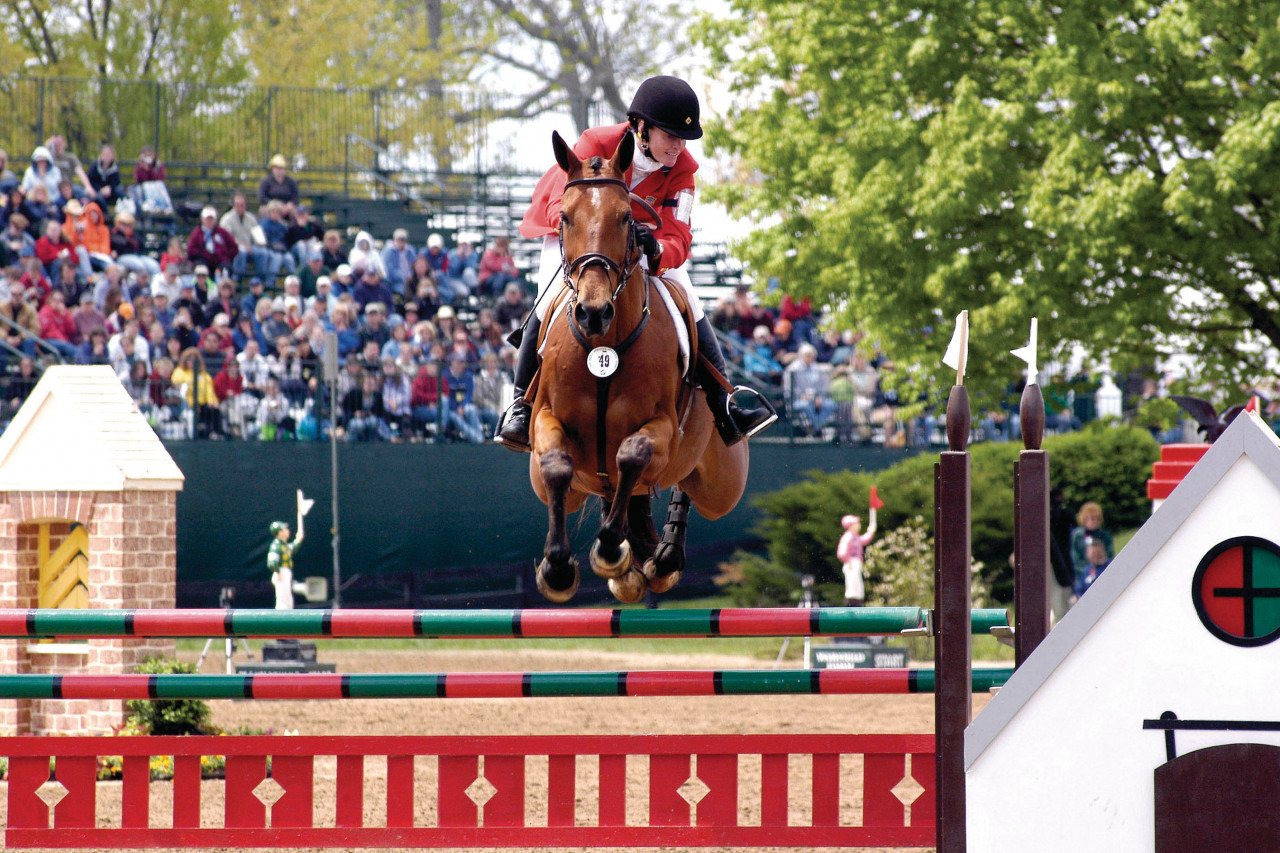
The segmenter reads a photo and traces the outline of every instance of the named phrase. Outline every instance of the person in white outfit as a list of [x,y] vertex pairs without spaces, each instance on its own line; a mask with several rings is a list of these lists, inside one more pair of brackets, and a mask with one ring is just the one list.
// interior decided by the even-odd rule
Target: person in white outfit
[[861,519],[855,515],[846,515],[841,519],[844,532],[837,546],[837,556],[841,563],[845,579],[845,606],[851,607],[862,606],[865,599],[865,590],[863,574],[863,559],[864,549],[872,540],[876,531],[876,510],[873,506],[869,512],[869,527],[865,534],[861,533]]

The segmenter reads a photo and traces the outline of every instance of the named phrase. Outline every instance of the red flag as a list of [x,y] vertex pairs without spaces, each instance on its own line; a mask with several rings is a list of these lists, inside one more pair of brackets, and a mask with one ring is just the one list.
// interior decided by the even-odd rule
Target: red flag
[[870,488],[869,502],[872,509],[884,508],[884,504],[878,496],[876,486],[872,485]]

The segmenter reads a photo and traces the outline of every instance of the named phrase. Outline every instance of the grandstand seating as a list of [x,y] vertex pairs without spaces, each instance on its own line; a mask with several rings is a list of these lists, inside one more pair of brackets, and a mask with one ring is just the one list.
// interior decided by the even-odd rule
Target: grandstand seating
[[[512,236],[512,252],[519,266],[527,270],[536,269],[540,248],[535,241],[520,239],[517,229],[538,176],[528,175],[458,175],[440,187],[413,189],[391,194],[384,185],[360,182],[349,195],[329,176],[312,179],[304,173],[297,175],[304,201],[310,205],[326,228],[339,227],[352,234],[363,229],[379,240],[389,239],[396,228],[406,228],[411,244],[422,246],[430,233],[440,233],[449,247],[455,244],[457,234],[469,232],[480,235],[482,246],[498,234]],[[233,193],[243,192],[252,199],[256,195],[257,177],[240,173],[233,175],[179,166],[171,168],[170,190],[180,210],[172,227],[162,219],[139,225],[146,231],[162,234],[186,233],[195,226],[199,211],[206,203],[226,211]],[[746,279],[723,243],[703,243],[695,239],[689,274],[703,303],[712,303]],[[415,185],[401,180],[396,185],[409,188]],[[381,198],[373,196],[373,187],[381,193]]]

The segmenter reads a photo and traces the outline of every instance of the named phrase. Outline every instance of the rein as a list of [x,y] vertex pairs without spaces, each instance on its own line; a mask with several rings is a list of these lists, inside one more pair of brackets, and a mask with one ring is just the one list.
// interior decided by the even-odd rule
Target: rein
[[[579,278],[584,270],[592,265],[602,266],[610,276],[617,276],[617,284],[610,299],[615,302],[640,264],[641,253],[637,251],[631,217],[628,213],[627,228],[627,247],[622,264],[607,255],[597,252],[584,253],[569,261],[564,257],[563,220],[560,225],[563,284],[570,292],[570,301],[564,313],[573,337],[587,354],[588,368],[596,378],[596,449],[597,475],[601,481],[607,499],[611,505],[616,494],[607,471],[606,438],[606,421],[608,400],[613,374],[620,365],[621,356],[633,345],[643,331],[650,316],[651,283],[646,280],[644,286],[644,303],[640,319],[634,329],[615,348],[601,347],[592,348],[587,337],[573,316],[572,305],[576,302],[577,290],[574,278]],[[639,202],[660,225],[660,217],[647,202],[631,193],[626,182],[616,178],[578,178],[567,182],[565,188],[584,185],[615,185],[621,187],[631,199]],[[623,265],[634,255],[635,259],[628,267]]]

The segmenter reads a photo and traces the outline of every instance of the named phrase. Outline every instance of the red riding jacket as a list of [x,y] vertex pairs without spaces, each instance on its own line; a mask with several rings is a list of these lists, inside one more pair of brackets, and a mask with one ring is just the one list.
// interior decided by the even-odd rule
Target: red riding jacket
[[[682,266],[689,257],[691,241],[690,213],[694,196],[694,177],[699,165],[687,149],[680,153],[674,166],[654,172],[631,190],[655,207],[663,218],[662,228],[655,231],[655,236],[663,247],[661,271]],[[557,233],[562,195],[568,177],[558,164],[546,172],[535,187],[531,204],[524,216],[520,228],[521,236],[532,239]],[[626,122],[612,126],[588,129],[573,147],[574,153],[581,159],[597,156],[611,159],[629,126]],[[633,203],[633,214],[637,222],[649,223],[650,219],[641,207]],[[632,171],[630,167],[624,177],[630,185]]]

